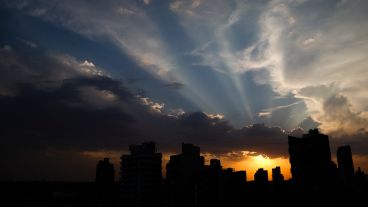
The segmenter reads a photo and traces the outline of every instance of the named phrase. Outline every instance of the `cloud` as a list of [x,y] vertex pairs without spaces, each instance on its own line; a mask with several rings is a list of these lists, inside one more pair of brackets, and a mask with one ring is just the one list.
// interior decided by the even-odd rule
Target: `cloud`
[[331,97],[324,102],[323,107],[324,116],[319,119],[315,119],[322,123],[320,127],[324,129],[325,131],[342,135],[343,134],[347,134],[351,135],[356,133],[360,131],[367,131],[366,127],[368,123],[367,117],[361,117],[360,112],[356,112],[352,111],[351,106],[348,101],[346,97],[340,95],[336,95]]
[[[295,91],[295,96],[304,98],[307,107],[314,107],[310,102],[312,98],[298,93],[301,89],[315,86],[335,84],[336,94],[346,97],[352,112],[357,113],[362,119],[367,112],[367,94],[364,88],[368,87],[366,66],[368,58],[366,52],[368,48],[368,30],[365,24],[367,3],[363,1],[341,1],[329,0],[321,2],[313,1],[223,1],[219,0],[207,1],[196,0],[188,1],[175,0],[168,3],[161,12],[166,15],[176,15],[176,18],[167,20],[172,26],[179,27],[185,41],[196,47],[188,46],[186,53],[191,67],[212,69],[225,77],[219,79],[221,87],[232,88],[232,99],[237,99],[239,103],[239,114],[251,121],[256,120],[258,111],[253,112],[246,93],[244,83],[238,75],[252,71],[267,71],[268,77],[256,78],[255,82],[271,85],[275,94],[285,96]],[[91,4],[86,1],[81,1],[65,4],[54,1],[39,0],[34,5],[23,1],[4,1],[4,8],[14,8],[43,19],[95,40],[107,40],[115,44],[142,68],[155,77],[166,82],[179,82],[185,84],[185,89],[178,92],[203,110],[209,108],[213,111],[222,107],[214,105],[214,100],[209,100],[207,90],[199,90],[190,71],[185,64],[181,54],[172,53],[177,50],[171,39],[167,41],[172,31],[168,32],[161,28],[163,20],[149,12],[146,5],[152,1],[143,1],[139,4],[135,1],[106,1],[102,4]],[[318,110],[323,113],[322,101]],[[308,112],[314,112],[316,108],[308,108]],[[263,111],[273,106],[269,105]],[[325,122],[322,127],[328,126]]]
[[[11,86],[4,84],[0,85],[1,92],[12,89],[16,92],[10,94],[2,93],[0,98],[1,118],[1,129],[4,140],[4,146],[11,147],[16,147],[22,138],[24,143],[40,148],[50,147],[59,149],[92,150],[102,149],[115,150],[126,148],[128,144],[152,140],[158,143],[163,151],[172,151],[182,142],[191,142],[203,146],[204,151],[216,153],[238,150],[247,150],[252,151],[254,145],[259,151],[265,144],[263,130],[267,131],[268,127],[255,125],[239,130],[234,128],[224,119],[224,115],[217,113],[185,112],[181,109],[165,109],[165,104],[154,101],[148,97],[132,93],[129,89],[125,88],[121,82],[108,76],[90,60],[80,61],[69,55],[62,54],[54,55],[44,54],[23,56],[14,50],[9,51],[2,51],[1,55],[5,56],[1,64],[6,65],[1,72],[3,77],[7,77]],[[247,145],[258,136],[251,130],[253,127],[259,129],[259,139],[251,145]],[[262,151],[271,155],[278,154],[269,148]],[[39,61],[35,62],[27,60],[36,56]],[[19,71],[15,70],[10,70],[6,68],[13,68],[20,67]],[[248,138],[248,132],[253,132]],[[224,144],[220,146],[219,144],[225,140]],[[277,129],[275,133],[282,132]]]
[[304,133],[308,132],[309,129],[312,129],[310,128],[306,130],[305,130],[302,128],[299,127],[294,129],[289,133],[290,136],[297,137],[302,137]]
[[31,41],[19,38],[18,39],[28,46],[32,48],[36,48],[39,46],[37,44]]
[[95,108],[108,108],[112,107],[117,106],[118,97],[111,91],[107,90],[101,90],[95,87],[91,86],[83,86],[78,89],[80,94],[81,99],[86,103]]
[[[154,77],[166,83],[165,87],[174,89],[200,107],[198,112],[189,112],[179,108],[166,108],[165,103],[155,98],[137,95],[125,87],[123,83],[110,77],[93,59],[77,58],[67,54],[59,53],[28,54],[18,51],[16,46],[7,44],[0,47],[0,72],[1,134],[6,147],[20,148],[19,143],[41,149],[55,148],[65,150],[83,151],[116,150],[126,148],[128,144],[151,140],[156,141],[163,152],[174,151],[180,142],[192,142],[202,147],[203,151],[217,155],[233,152],[251,151],[274,157],[287,156],[287,132],[283,128],[319,126],[323,132],[331,134],[335,143],[353,143],[354,148],[363,154],[367,135],[367,70],[368,31],[365,25],[367,3],[363,1],[234,1],[171,1],[162,13],[165,17],[177,15],[164,21],[153,14],[154,9],[151,1],[106,1],[94,4],[86,1],[74,1],[66,4],[51,0],[40,0],[33,4],[22,1],[4,1],[2,8],[18,9],[22,12],[69,30],[95,41],[112,43],[119,48],[139,66]],[[270,126],[253,124],[236,130],[223,118],[223,114],[229,119],[234,118],[220,110],[221,99],[229,99],[237,108],[230,112],[253,122],[257,114]],[[168,38],[176,28],[185,45],[185,54],[177,54],[178,47]],[[258,88],[272,86],[269,99],[256,99],[263,94],[248,86],[253,80]],[[211,85],[205,78],[210,74],[218,81]],[[218,93],[217,88],[225,88],[229,93],[224,96]],[[241,79],[254,72],[261,75],[249,79]],[[162,23],[170,23],[168,31],[162,28]],[[275,100],[276,95],[288,100]],[[214,90],[213,97],[208,92]],[[24,43],[32,48],[32,44]]]
[[195,13],[195,9],[200,6],[203,2],[203,0],[193,0],[189,1],[177,0],[173,0],[169,5],[170,10],[171,10],[174,12],[183,12],[187,15],[192,16],[198,15],[196,14]]
[[31,10],[30,11],[30,15],[33,16],[40,16],[45,15],[48,11],[48,9],[44,8],[35,8]]
[[309,116],[305,118],[299,125],[299,127],[303,129],[305,131],[309,131],[307,130],[311,129],[319,128],[320,123],[319,123],[314,120]]
[[[63,54],[56,54],[56,53],[36,55],[31,56],[12,49],[9,45],[3,48],[5,49],[0,50],[0,71],[2,75],[0,79],[1,80],[0,87],[0,94],[5,95],[13,95],[17,93],[17,84],[26,83],[31,83],[41,87],[53,87],[58,85],[65,79],[84,76],[88,77],[97,76],[107,76],[107,73],[106,73],[97,67],[91,62],[85,61],[83,62],[69,55]],[[34,61],[34,59],[38,59],[38,61]]]
[[219,119],[220,120],[225,118],[226,117],[222,114],[213,114],[205,113],[209,118],[214,119]]
[[191,8],[192,6],[192,8],[196,8],[200,6],[202,4],[203,0],[192,0]]
[[267,112],[259,112],[258,115],[260,118],[270,118],[271,116],[271,112],[269,111],[265,111]]
[[124,16],[137,15],[139,15],[139,11],[136,11],[130,8],[126,7],[120,7],[118,8],[117,9],[118,13],[119,13]]
[[[192,51],[192,55],[200,57],[200,62],[195,64],[206,66],[232,77],[232,81],[235,86],[233,93],[239,94],[238,98],[243,105],[247,106],[242,85],[235,74],[256,70],[267,70],[270,75],[262,82],[272,85],[274,92],[283,96],[294,92],[295,98],[304,101],[299,105],[307,108],[307,116],[312,117],[326,133],[344,133],[352,134],[364,126],[367,112],[367,95],[364,89],[366,85],[366,66],[368,59],[366,52],[368,45],[367,37],[368,29],[360,26],[357,22],[363,23],[361,16],[367,16],[363,8],[367,6],[365,2],[346,1],[342,2],[330,1],[319,3],[312,1],[274,1],[259,3],[249,2],[245,4],[239,3],[212,1],[210,5],[203,1],[199,8],[192,8],[188,2],[177,1],[172,3],[173,9],[180,19],[180,23],[186,30],[190,38],[200,46]],[[334,120],[322,116],[328,113],[327,100],[332,96],[345,96],[347,104],[338,109],[346,114],[342,116],[333,116]],[[239,40],[232,34],[236,32],[253,40],[239,47]],[[334,85],[332,91],[327,92],[317,99],[315,95],[326,90],[318,86],[330,85]],[[291,118],[290,122],[294,122],[295,127],[303,118],[304,114],[300,113]],[[313,90],[313,94],[306,95],[307,88],[319,87],[321,91]],[[249,34],[237,27],[238,24],[253,31]],[[352,115],[351,121],[346,122],[344,116]],[[253,24],[246,19],[258,19]],[[248,10],[250,7],[258,13],[254,14]],[[344,128],[339,124],[333,124],[328,122],[344,123]],[[274,113],[274,117],[285,117],[280,114]],[[281,109],[282,105],[277,105],[274,110]],[[261,112],[265,112],[271,108],[266,108]],[[192,15],[188,16],[188,9]],[[236,47],[234,43],[238,43]]]
[[9,45],[4,45],[1,49],[0,47],[0,51],[5,52],[10,52],[12,49],[13,48]]
[[164,85],[166,87],[170,89],[176,89],[174,90],[182,89],[185,85],[183,83],[177,82],[170,82],[172,83],[168,83]]
[[281,105],[266,109],[265,109],[261,112],[259,112],[259,116],[262,117],[267,117],[272,116],[272,114],[274,111],[286,109],[302,103],[304,102],[302,101],[297,101],[297,102],[286,105]]
[[360,111],[356,111],[353,107],[348,98],[345,96],[343,94],[336,84],[330,85],[324,85],[302,88],[296,93],[304,99],[306,104],[309,111],[308,112],[313,120],[319,123],[319,127],[326,133],[332,134],[335,136],[344,136],[347,134],[350,136],[360,132],[358,131],[367,131],[366,127],[368,122],[367,117],[364,116],[364,112]]
[[[153,20],[145,13],[144,8],[139,7],[135,1],[106,1],[102,4],[92,4],[87,1],[80,1],[66,4],[62,4],[57,1],[48,1],[42,0],[33,5],[27,5],[20,8],[15,5],[21,1],[7,1],[7,7],[15,7],[31,15],[35,14],[35,10],[40,11],[38,8],[43,8],[42,12],[36,12],[39,17],[50,22],[60,25],[72,31],[93,39],[107,39],[115,44],[135,61],[144,69],[158,78],[171,81],[170,77],[166,74],[176,67],[168,52],[166,43],[162,37]],[[145,5],[151,3],[151,1],[144,1]]]
[[[18,1],[7,1],[6,5],[12,9],[18,9],[20,13],[31,15],[34,8],[48,8],[47,12],[37,17],[43,20],[78,34],[85,38],[104,44],[107,43],[113,45],[124,53],[125,58],[135,63],[135,69],[141,69],[157,81],[168,82],[178,82],[186,84],[185,90],[178,91],[179,96],[184,98],[198,109],[202,109],[206,106],[213,105],[207,99],[206,94],[199,94],[198,89],[194,83],[187,69],[183,64],[183,54],[177,54],[178,48],[174,45],[181,44],[181,41],[171,42],[172,32],[163,30],[163,25],[156,14],[171,15],[168,10],[161,11],[167,7],[148,7],[134,0],[120,1],[116,1],[110,0],[93,4],[88,1],[69,2],[67,5],[54,0],[41,0],[34,4],[21,7],[17,7]],[[179,30],[180,25],[173,25],[173,31]],[[168,18],[167,20],[171,25],[175,19]],[[179,32],[177,33],[184,36],[184,32]],[[187,46],[192,45],[189,40]],[[113,68],[114,72],[119,69]]]
[[147,97],[140,97],[140,99],[143,105],[144,105],[148,106],[151,110],[152,112],[161,113],[162,113],[163,110],[165,105],[164,103],[158,103],[151,100]]
[[185,2],[182,1],[174,1],[169,4],[171,5],[169,5],[171,10],[174,11],[178,11],[183,3]]
[[[191,8],[193,7],[189,4],[185,4],[175,10],[177,14],[181,19],[181,23],[186,29],[190,37],[199,47],[195,48],[191,54],[202,58],[197,64],[211,67],[211,68],[224,73],[230,73],[243,72],[249,69],[243,65],[242,56],[238,48],[240,44],[238,40],[242,38],[242,35],[248,35],[248,38],[252,38],[250,33],[245,27],[254,29],[257,23],[242,21],[244,19],[254,19],[258,17],[256,13],[261,11],[260,5],[263,3],[251,2],[247,3],[236,1],[230,1],[226,2],[220,1],[203,1],[200,7]],[[189,12],[195,15],[188,15],[188,10]],[[257,12],[251,12],[250,9],[252,9]],[[234,43],[238,41],[238,45]]]
[[[28,153],[26,169],[30,173],[28,178],[37,179],[37,175],[44,175],[50,179],[62,179],[83,180],[78,173],[75,175],[56,173],[52,170],[55,162],[65,167],[75,166],[79,161],[81,166],[81,172],[93,168],[91,154],[85,152],[120,152],[126,150],[129,144],[140,143],[146,141],[155,141],[163,153],[176,152],[180,143],[185,142],[193,143],[201,147],[201,151],[219,157],[234,156],[233,162],[236,157],[244,158],[244,151],[251,160],[257,155],[261,154],[271,158],[287,157],[287,136],[288,132],[279,127],[271,127],[260,124],[254,124],[238,129],[233,128],[224,118],[222,114],[213,114],[201,112],[185,112],[179,109],[175,110],[166,110],[163,103],[156,102],[147,97],[138,96],[125,87],[121,82],[103,74],[86,72],[79,67],[97,67],[90,61],[80,61],[69,55],[58,55],[62,59],[45,54],[39,63],[25,61],[23,56],[13,50],[7,60],[1,63],[22,63],[22,69],[27,71],[31,74],[43,74],[19,83],[17,77],[6,75],[14,71],[5,70],[1,73],[7,77],[11,77],[17,92],[10,95],[4,94],[0,95],[0,134],[2,138],[1,152],[8,157],[15,152],[17,161],[24,152]],[[346,104],[346,99],[339,97],[335,97],[326,103],[329,107]],[[351,139],[357,142],[352,142],[354,147],[366,142],[364,137],[366,132],[361,130],[362,136]],[[60,162],[61,157],[75,157],[72,163]],[[15,167],[13,163],[1,160],[3,166]],[[44,173],[37,174],[44,165],[51,167],[46,169]],[[27,175],[20,173],[15,173],[13,177],[20,178]],[[3,173],[5,177],[9,177],[13,170],[8,170]],[[58,69],[57,74],[64,74],[56,80],[54,68]],[[40,79],[49,83],[45,85],[38,84]],[[365,153],[362,147],[358,147],[359,153]],[[1,85],[0,89],[6,88],[6,85]],[[89,160],[87,164],[83,164],[85,160]],[[53,84],[49,84],[55,81],[59,84]],[[47,70],[42,66],[48,65]]]
[[305,46],[309,46],[315,43],[316,40],[313,38],[307,38],[309,39],[305,39],[303,42],[304,47]]
[[[303,98],[308,112],[314,120],[321,123],[320,127],[327,133],[355,133],[367,121],[361,116],[367,111],[366,93],[362,91],[366,84],[365,78],[366,68],[368,57],[365,52],[368,46],[366,35],[368,31],[367,27],[360,27],[358,22],[362,21],[361,16],[367,16],[363,9],[367,7],[366,2],[360,2],[346,1],[342,2],[330,1],[319,3],[312,1],[288,1],[270,1],[263,9],[259,19],[260,32],[257,36],[259,40],[245,48],[242,53],[243,57],[237,58],[242,61],[242,67],[232,67],[240,69],[235,71],[242,73],[250,70],[267,69],[271,75],[269,81],[276,93],[285,94],[295,91],[295,97]],[[333,84],[333,90],[321,95],[323,91],[313,90],[313,94],[306,94],[307,90],[316,87]],[[334,116],[328,105],[336,107],[335,102],[342,104],[337,108],[338,112]],[[347,116],[351,117],[346,121]]]
[[[152,78],[167,83],[183,83],[185,87],[174,85],[170,88],[181,88],[176,93],[191,104],[190,109],[225,114],[233,124],[239,127],[253,122],[257,118],[256,113],[252,111],[252,102],[247,95],[248,86],[237,73],[244,71],[243,49],[251,44],[257,34],[253,33],[253,29],[258,30],[257,21],[243,21],[246,20],[256,20],[263,9],[265,2],[219,1],[180,1],[177,11],[171,11],[168,4],[173,4],[177,1],[169,2],[160,7],[148,7],[135,1],[107,1],[103,4],[92,4],[85,1],[80,1],[67,4],[61,4],[54,1],[41,1],[36,4],[19,8],[15,6],[17,1],[9,1],[9,5],[13,5],[23,13],[29,14],[35,8],[48,8],[48,12],[38,17],[43,20],[103,44],[106,42],[111,43],[122,50],[126,54],[127,58],[136,63],[136,68],[143,69],[153,76]],[[213,93],[213,88],[219,88],[218,92],[227,97],[220,101],[216,101],[217,97]],[[186,108],[181,103],[180,108]],[[268,79],[263,82],[269,84]],[[237,117],[232,119],[234,113]],[[215,74],[210,69],[216,70]],[[119,69],[113,68],[114,72]],[[256,68],[260,71],[265,69]],[[151,91],[156,89],[150,87]],[[204,78],[209,80],[203,81]],[[203,73],[207,73],[204,77]]]
[[81,64],[79,65],[89,67],[95,67],[94,63],[92,62],[90,62],[86,60]]
[[[362,89],[366,87],[366,68],[368,57],[365,52],[368,46],[367,35],[368,31],[366,27],[359,27],[367,13],[362,9],[367,7],[365,2],[342,1],[344,2],[328,1],[321,3],[313,1],[272,1],[264,3],[232,4],[227,1],[225,5],[217,2],[209,6],[204,2],[201,6],[212,12],[194,11],[189,5],[183,4],[175,10],[192,39],[200,45],[190,53],[201,58],[197,64],[208,66],[217,71],[228,75],[242,73],[257,70],[268,70],[269,76],[263,77],[262,82],[271,85],[275,93],[284,96],[293,92],[296,99],[302,99],[309,115],[315,122],[319,122],[321,129],[328,133],[355,133],[360,127],[364,127],[367,111],[367,93]],[[346,102],[339,110],[344,116],[333,116],[334,120],[322,116],[331,113],[327,111],[328,99],[332,96],[346,98]],[[241,22],[254,32],[244,34],[248,39],[255,40],[236,47],[233,43],[240,43],[232,33],[242,34],[243,31],[235,26]],[[313,90],[313,94],[306,95],[306,89],[333,84],[333,90],[322,94],[321,98],[316,98],[317,94],[322,93],[325,89],[319,88],[323,91]],[[246,98],[241,98],[244,92],[236,77],[232,79],[236,89],[233,93],[238,93],[242,104],[246,106]],[[265,118],[270,117],[269,108],[265,108],[259,115]],[[291,119],[297,124],[303,117],[296,117]],[[257,15],[252,15],[248,8],[259,11]],[[344,117],[351,114],[352,120],[346,122]],[[254,24],[247,22],[247,19],[258,19]],[[186,15],[188,9],[197,15]],[[217,8],[221,8],[221,12],[216,12]],[[284,106],[279,104],[275,109]],[[338,101],[334,98],[332,102]],[[333,124],[328,122],[338,122]]]

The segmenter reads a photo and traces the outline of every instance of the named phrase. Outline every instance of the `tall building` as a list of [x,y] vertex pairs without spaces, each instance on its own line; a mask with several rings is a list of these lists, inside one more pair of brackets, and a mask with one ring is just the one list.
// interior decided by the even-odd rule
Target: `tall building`
[[264,168],[259,168],[256,172],[254,176],[254,179],[255,183],[260,184],[267,184],[268,182],[268,171],[263,169]]
[[344,185],[350,185],[354,184],[354,169],[352,157],[351,149],[349,145],[345,145],[347,146],[342,146],[338,148],[337,152],[337,156],[338,166],[339,176]]
[[99,161],[96,167],[96,178],[95,178],[97,194],[96,193],[96,198],[98,198],[99,202],[103,205],[109,206],[111,203],[114,197],[114,178],[115,174],[114,165],[109,162],[109,158],[103,158],[105,159]]
[[173,206],[178,207],[182,206],[184,207],[201,206],[202,199],[203,185],[203,181],[202,177],[204,169],[204,160],[203,156],[200,156],[200,148],[191,144],[182,143],[182,153],[177,155],[170,156],[170,159],[166,166],[167,172],[167,176],[166,176],[168,188],[169,198],[169,206]]
[[335,181],[336,177],[336,168],[334,163],[332,162],[331,157],[329,142],[328,136],[323,134],[319,133],[318,129],[309,130],[309,134],[303,134],[303,138],[299,138],[288,136],[289,151],[292,177],[296,184],[300,185],[317,186],[321,186],[326,184],[330,184]]
[[114,165],[109,162],[109,158],[104,158],[104,159],[99,161],[96,167],[96,175],[95,179],[96,183],[101,184],[113,184],[114,182],[114,178],[115,174]]
[[161,190],[162,186],[162,174],[161,170],[162,154],[158,153],[154,142],[150,142],[139,145],[129,145],[130,155],[122,155],[121,160],[121,179],[122,201],[125,206],[160,206],[162,199],[162,194]]
[[355,174],[355,180],[357,185],[359,185],[364,186],[368,180],[367,177],[367,175],[362,171],[360,167],[358,167],[358,169]]
[[222,168],[220,160],[216,159],[212,159],[210,160],[210,164],[208,167],[206,164],[203,178],[204,180],[204,186],[205,188],[203,192],[204,192],[204,199],[206,202],[206,206],[215,206],[219,205],[220,201],[220,190],[221,190],[220,186],[221,182]]
[[222,169],[221,162],[219,159],[211,159],[210,162],[210,166],[209,166],[211,170],[211,172],[212,172],[218,175],[219,174],[220,174]]
[[279,166],[278,166],[272,169],[272,182],[276,184],[278,183],[282,183],[284,181],[284,177],[281,173],[281,170]]

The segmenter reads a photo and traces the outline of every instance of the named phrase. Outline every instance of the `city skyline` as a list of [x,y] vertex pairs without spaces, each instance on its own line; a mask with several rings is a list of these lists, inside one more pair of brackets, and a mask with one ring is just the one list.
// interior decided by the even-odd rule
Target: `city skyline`
[[[324,165],[329,165],[329,162],[333,162],[336,167],[339,166],[338,173],[340,178],[344,184],[351,183],[355,173],[360,167],[354,167],[350,145],[339,146],[336,152],[330,151],[330,146],[328,138],[328,135],[321,134],[317,129],[311,129],[309,132],[300,137],[288,136],[289,142],[289,154],[293,154],[293,156],[299,157],[314,163],[315,166],[308,170],[317,171]],[[239,168],[234,168],[234,166],[228,165],[224,165],[222,166],[224,170],[229,169],[236,171],[243,171],[247,172],[246,177],[247,181],[255,181],[255,176],[260,169],[266,172],[268,181],[272,181],[275,179],[280,179],[280,175],[284,181],[292,179],[291,160],[296,159],[288,157],[287,159],[288,165],[280,167],[277,162],[270,164],[262,164],[255,166],[242,166]],[[132,153],[150,152],[159,153],[159,159],[162,160],[161,166],[162,178],[166,179],[167,173],[167,166],[170,162],[170,158],[177,156],[177,153],[169,154],[164,158],[154,142],[147,142],[129,146],[131,155],[124,154],[124,153],[120,155],[119,160],[116,164],[120,163],[121,166],[116,168],[124,169],[121,161],[132,155]],[[182,154],[185,148],[198,148],[197,155],[203,157],[203,166],[211,166],[213,160],[217,160],[223,164],[223,160],[213,157],[209,157],[202,153],[200,153],[200,148],[190,143],[182,143]],[[121,174],[115,174],[115,180],[117,181],[121,180]],[[337,154],[337,159],[331,159],[333,154]],[[275,178],[273,173],[277,173],[279,176]],[[305,162],[301,160],[293,161],[294,162]],[[301,149],[303,145],[309,148]],[[294,153],[304,154],[302,156],[298,155],[298,156]],[[314,136],[316,136],[316,140],[312,142]],[[307,169],[303,169],[302,172],[305,173]],[[261,163],[266,161],[257,160]],[[150,146],[153,150],[148,150]],[[104,160],[109,160],[109,158],[104,158]],[[312,141],[309,145],[308,140]],[[345,180],[347,179],[351,180],[348,182]],[[268,158],[260,158],[266,160]],[[323,164],[318,164],[320,162]]]
[[[43,181],[21,182],[1,182],[4,186],[5,201],[9,203],[28,206],[32,204],[37,204],[69,206],[129,206],[133,207],[154,206],[179,207],[208,207],[227,206],[231,207],[250,206],[268,206],[272,205],[297,206],[313,205],[317,203],[336,206],[349,204],[354,205],[366,203],[367,175],[359,168],[355,172],[350,145],[339,146],[337,152],[338,163],[331,160],[331,153],[328,135],[320,133],[318,129],[312,129],[300,137],[288,136],[288,150],[291,167],[292,179],[285,180],[279,166],[272,168],[272,179],[269,179],[268,170],[259,167],[254,175],[254,181],[247,179],[247,171],[237,171],[232,168],[224,168],[219,159],[211,159],[209,164],[205,164],[205,157],[201,155],[201,148],[191,143],[182,143],[180,153],[171,156],[166,166],[162,167],[162,155],[154,142],[147,142],[129,145],[129,153],[122,154],[120,158],[120,165],[115,167],[120,169],[119,179],[114,180],[115,168],[108,157],[98,161],[95,167],[95,182],[47,182]],[[162,168],[166,168],[166,178],[162,174]]]
[[301,137],[311,129],[318,128],[320,132],[329,136],[332,161],[344,163],[348,166],[342,174],[351,172],[350,161],[342,158],[350,150],[341,148],[338,156],[338,147],[347,145],[351,147],[355,171],[359,166],[363,171],[368,172],[368,96],[367,92],[368,62],[368,1],[328,0],[324,1],[310,0],[98,0],[63,1],[53,0],[0,0],[0,140],[0,163],[4,170],[0,171],[0,180],[30,181],[35,180],[58,181],[93,181],[96,161],[108,156],[116,166],[122,154],[127,153],[129,145],[153,141],[162,154],[163,164],[167,163],[170,156],[180,152],[179,143],[192,143],[201,147],[201,154],[208,162],[213,158],[221,160],[222,166],[247,171],[248,181],[259,168],[267,169],[270,180],[272,169],[279,165],[286,181],[291,177],[288,149],[288,136]]

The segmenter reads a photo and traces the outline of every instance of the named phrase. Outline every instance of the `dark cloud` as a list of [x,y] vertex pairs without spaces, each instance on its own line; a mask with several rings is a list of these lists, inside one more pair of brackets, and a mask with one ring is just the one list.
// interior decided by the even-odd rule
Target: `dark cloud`
[[319,128],[317,127],[321,124],[317,122],[310,117],[308,117],[306,118],[300,123],[300,127],[306,131],[308,131],[310,129]]
[[287,146],[288,148],[287,141],[287,132],[279,127],[269,127],[262,124],[256,124],[244,128],[240,130],[235,132],[233,136],[238,139],[238,148],[241,148],[241,146],[247,146],[249,151],[254,151],[260,153],[266,154],[271,157],[278,157],[282,156],[287,157],[288,155]]
[[[263,125],[252,125],[239,130],[234,129],[225,121],[218,118],[211,118],[202,112],[186,113],[177,117],[173,117],[157,112],[151,112],[150,107],[140,103],[135,96],[122,87],[118,87],[118,82],[106,77],[97,77],[93,78],[80,78],[65,80],[60,87],[51,91],[36,88],[30,84],[18,84],[19,92],[17,96],[0,96],[1,124],[0,128],[3,139],[4,147],[18,147],[23,145],[38,148],[45,148],[49,147],[62,149],[97,150],[119,150],[126,149],[128,144],[152,140],[157,142],[162,151],[177,151],[181,142],[191,142],[201,146],[204,151],[215,153],[225,153],[230,151],[243,150],[254,151],[267,154],[271,156],[286,156],[287,149],[286,134],[278,127],[270,128]],[[80,88],[89,86],[102,91],[112,91],[118,98],[119,103],[103,108],[92,105],[81,97]]]
[[50,92],[42,90],[36,89],[32,86],[23,84],[20,87],[18,96],[12,97],[8,97],[4,96],[0,98],[1,123],[2,136],[10,142],[16,141],[19,144],[19,138],[24,139],[21,143],[27,143],[41,146],[68,147],[75,147],[82,148],[86,147],[99,148],[112,147],[123,141],[116,140],[117,137],[126,137],[127,134],[133,133],[129,128],[129,123],[134,121],[133,117],[123,112],[118,107],[112,107],[101,109],[92,108],[79,97],[78,87],[93,83],[98,87],[113,87],[107,84],[106,80],[88,80],[78,79],[67,81],[61,87]]
[[368,138],[368,133],[366,132],[361,132],[354,135],[347,135],[339,137],[333,137],[332,135],[330,140],[332,147],[332,152],[336,152],[337,147],[339,146],[346,145],[350,145],[352,149],[353,154],[358,155],[367,156],[368,154],[368,150],[367,152],[368,147],[367,136]]
[[[236,129],[220,116],[212,116],[202,112],[184,113],[175,116],[164,113],[162,109],[164,105],[133,93],[119,81],[105,75],[91,62],[81,61],[67,55],[52,56],[48,55],[42,56],[35,62],[26,60],[33,60],[31,55],[26,59],[14,51],[8,56],[12,62],[3,59],[1,64],[9,66],[1,71],[15,92],[10,95],[5,93],[0,96],[0,116],[1,157],[15,157],[15,162],[27,162],[26,170],[32,171],[33,178],[37,178],[37,172],[43,167],[47,168],[43,174],[53,173],[61,168],[49,163],[58,163],[62,166],[69,167],[76,165],[78,159],[82,169],[87,168],[83,162],[86,158],[80,154],[85,151],[123,151],[127,149],[129,144],[139,143],[146,141],[155,141],[162,152],[179,152],[181,142],[188,142],[193,143],[201,147],[202,151],[218,155],[247,151],[265,154],[271,157],[287,157],[287,132],[278,127],[270,127],[258,124]],[[10,70],[12,63],[21,63],[21,69],[27,71],[31,74],[42,74],[19,79],[16,72]],[[17,165],[1,158],[1,162],[7,169],[8,177],[15,171],[20,171]],[[72,163],[60,160],[62,156],[67,157],[76,156]],[[0,91],[6,91],[10,85],[0,85]],[[70,175],[66,175],[63,179],[69,179]],[[20,178],[25,175],[18,172]],[[38,170],[33,171],[32,165]],[[45,81],[48,84],[38,84]]]
[[[256,125],[238,130],[234,129],[228,122],[201,112],[185,113],[175,117],[165,114],[159,110],[161,106],[154,102],[142,102],[142,97],[134,94],[120,82],[102,74],[92,62],[78,60],[66,55],[53,56],[47,55],[36,57],[37,61],[30,56],[25,57],[12,51],[6,54],[9,59],[4,59],[0,62],[3,66],[1,72],[11,85],[1,85],[2,92],[11,88],[17,91],[9,95],[5,92],[0,98],[1,126],[1,133],[4,143],[3,147],[31,146],[37,148],[79,149],[84,150],[98,149],[115,150],[126,148],[128,144],[151,140],[156,141],[163,151],[176,151],[181,142],[192,142],[201,146],[206,151],[219,153],[236,150],[262,151],[269,154],[278,155],[279,150],[267,150],[267,142],[271,140],[271,146],[277,145],[279,141],[273,142],[271,138],[286,135],[279,129],[261,127]],[[20,70],[36,75],[29,75],[9,68],[17,68],[17,65],[21,65]],[[44,81],[48,84],[38,84]]]
[[4,45],[0,50],[0,95],[15,95],[17,92],[17,88],[16,84],[23,83],[30,83],[36,87],[49,88],[58,87],[61,83],[64,80],[76,77],[92,77],[98,75],[105,75],[89,61],[80,61],[68,55],[60,54],[55,54],[35,53],[35,51],[27,52],[21,48],[17,50],[8,45]]

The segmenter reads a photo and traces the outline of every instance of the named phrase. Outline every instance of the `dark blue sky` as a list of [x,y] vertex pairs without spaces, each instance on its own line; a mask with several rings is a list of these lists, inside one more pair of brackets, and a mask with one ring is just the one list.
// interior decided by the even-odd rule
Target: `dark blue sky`
[[[229,14],[218,14],[220,23],[216,25],[209,20],[209,26],[204,21],[201,25],[194,24],[192,29],[196,29],[200,38],[192,37],[183,22],[187,20],[175,8],[175,2],[165,1],[160,3],[154,2],[148,5],[137,1],[125,1],[118,8],[113,2],[102,5],[118,13],[115,15],[106,15],[101,11],[92,17],[84,16],[79,19],[73,16],[75,12],[82,12],[93,13],[98,7],[99,3],[76,6],[76,10],[85,10],[79,7],[87,6],[86,11],[68,11],[72,6],[51,7],[52,3],[41,2],[35,3],[28,3],[22,7],[20,2],[9,3],[9,7],[3,8],[1,26],[4,33],[1,37],[1,45],[9,45],[22,52],[46,54],[51,53],[66,54],[74,57],[80,61],[88,60],[115,79],[121,80],[126,86],[143,93],[151,99],[156,102],[165,104],[165,112],[180,109],[187,112],[202,111],[211,114],[220,114],[235,127],[240,127],[258,122],[274,124],[290,129],[298,126],[306,116],[304,107],[299,108],[298,116],[287,111],[292,121],[285,121],[277,117],[269,116],[266,120],[258,114],[265,110],[298,102],[298,99],[286,94],[281,99],[278,91],[273,90],[267,68],[240,72],[232,72],[231,65],[239,63],[225,62],[230,60],[221,60],[222,50],[231,50],[225,52],[233,58],[256,42],[260,30],[257,20],[261,14],[263,3],[257,3],[253,9],[246,8],[241,4],[233,2],[226,6],[226,10]],[[90,18],[92,24],[99,20],[99,15],[103,16],[101,21],[90,30],[87,25]],[[226,25],[227,21],[236,21],[227,29],[221,29],[221,23]],[[206,54],[217,60],[208,64]],[[139,58],[139,51],[146,51],[146,46],[148,51]],[[257,76],[266,80],[260,83],[256,81]],[[244,7],[244,11],[237,12],[238,7]],[[135,40],[134,32],[147,34],[139,34]],[[128,43],[116,43],[125,39]],[[169,87],[174,83],[181,87]],[[210,12],[219,12],[216,7]],[[38,47],[29,47],[30,42]],[[229,49],[223,47],[224,43],[228,44]],[[147,41],[138,38],[152,38]],[[124,19],[119,26],[119,18]],[[138,42],[148,41],[144,45]],[[144,24],[151,24],[144,29]],[[153,70],[164,70],[164,73]],[[95,28],[103,31],[93,31]],[[138,24],[144,22],[143,26]]]

